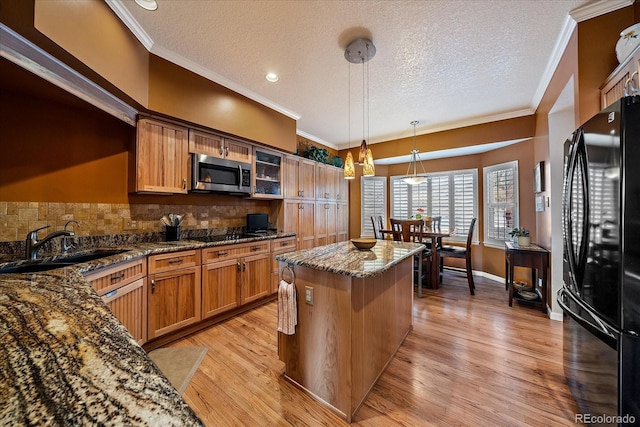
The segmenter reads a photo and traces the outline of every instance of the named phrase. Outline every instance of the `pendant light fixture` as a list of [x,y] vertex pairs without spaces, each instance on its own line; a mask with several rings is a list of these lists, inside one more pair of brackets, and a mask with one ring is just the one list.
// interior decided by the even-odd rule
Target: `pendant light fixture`
[[[375,167],[373,163],[373,155],[371,150],[368,146],[365,137],[365,129],[368,129],[369,116],[368,69],[368,64],[366,67],[366,79],[365,76],[365,63],[375,56],[376,49],[371,40],[364,38],[357,38],[349,43],[344,54],[348,62],[353,63],[361,63],[363,68],[363,139],[360,148],[359,157],[359,161],[363,166],[363,176],[375,176]],[[349,151],[345,165],[345,178],[352,179],[347,176],[348,170],[351,166],[349,160],[353,161],[351,154]],[[350,83],[349,86],[349,98],[351,94],[350,91]],[[365,79],[366,81],[366,93],[365,90]],[[366,104],[365,101],[365,92],[366,94]],[[366,136],[368,137],[368,131]]]
[[[406,176],[403,179],[404,182],[410,185],[417,185],[422,183],[426,181],[427,177],[417,175],[417,164],[419,161],[422,168],[423,174],[427,175],[423,164],[419,157],[419,151],[416,147],[416,125],[420,122],[416,121],[412,121],[410,124],[414,126],[414,138],[413,136],[414,147],[411,153],[411,161],[408,168]],[[414,170],[412,174],[410,174],[410,170]]]
[[348,137],[348,150],[344,166],[344,179],[351,180],[355,179],[355,166],[353,156],[351,152],[351,103],[350,99],[351,91],[351,62],[348,65],[348,88],[349,92],[348,101],[348,119],[349,126]]

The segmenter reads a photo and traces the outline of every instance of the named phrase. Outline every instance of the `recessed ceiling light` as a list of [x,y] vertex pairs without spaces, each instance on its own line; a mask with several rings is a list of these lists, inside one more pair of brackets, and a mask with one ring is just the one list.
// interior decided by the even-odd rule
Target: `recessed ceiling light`
[[275,73],[272,72],[268,73],[267,73],[265,77],[269,82],[276,82],[279,80],[279,76]]
[[158,7],[156,0],[135,0],[136,3],[141,7],[147,10],[153,11],[157,9]]

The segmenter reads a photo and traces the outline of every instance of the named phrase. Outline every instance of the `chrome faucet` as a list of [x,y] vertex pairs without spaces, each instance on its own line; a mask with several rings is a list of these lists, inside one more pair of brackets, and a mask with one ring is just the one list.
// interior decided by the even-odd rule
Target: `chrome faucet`
[[[70,236],[64,235],[62,245],[62,251],[66,253],[67,252],[71,249],[76,247],[77,244],[78,243],[72,240],[70,244],[68,241],[68,237],[72,237]],[[80,227],[80,223],[78,221],[74,220],[70,220],[65,223],[64,230],[67,231],[67,227],[72,223],[76,223],[76,226]]]
[[26,239],[26,243],[25,258],[28,260],[35,260],[37,256],[37,253],[42,246],[49,241],[56,237],[63,236],[69,236],[71,237],[75,235],[73,231],[65,230],[56,231],[51,233],[41,240],[38,240],[37,237],[38,231],[51,227],[48,225],[31,231],[27,233]]

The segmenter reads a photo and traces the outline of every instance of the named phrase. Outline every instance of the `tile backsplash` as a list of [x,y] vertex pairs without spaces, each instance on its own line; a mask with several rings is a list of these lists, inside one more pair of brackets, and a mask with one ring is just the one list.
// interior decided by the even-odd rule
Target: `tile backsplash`
[[183,229],[204,229],[245,226],[247,213],[270,213],[269,206],[251,206],[240,204],[236,206],[194,205],[79,203],[33,202],[20,202],[0,201],[0,242],[24,240],[27,233],[31,230],[48,225],[52,226],[43,235],[55,230],[62,230],[67,222],[71,220],[79,221],[80,225],[71,224],[68,229],[73,229],[77,236],[86,236],[162,232],[164,228],[160,221],[161,216],[169,213],[186,214],[182,225]]

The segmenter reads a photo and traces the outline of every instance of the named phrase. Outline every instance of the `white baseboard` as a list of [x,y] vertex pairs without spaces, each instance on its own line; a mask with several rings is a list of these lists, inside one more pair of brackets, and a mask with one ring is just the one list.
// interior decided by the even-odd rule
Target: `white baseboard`
[[[472,273],[474,276],[483,277],[494,281],[503,284],[505,283],[505,278],[492,274],[483,271],[479,271],[473,270]],[[556,321],[563,321],[563,313],[554,313],[548,305],[547,307],[547,314],[550,319]],[[465,273],[466,269],[455,267],[450,267],[444,266],[445,270],[457,271],[458,272]]]

